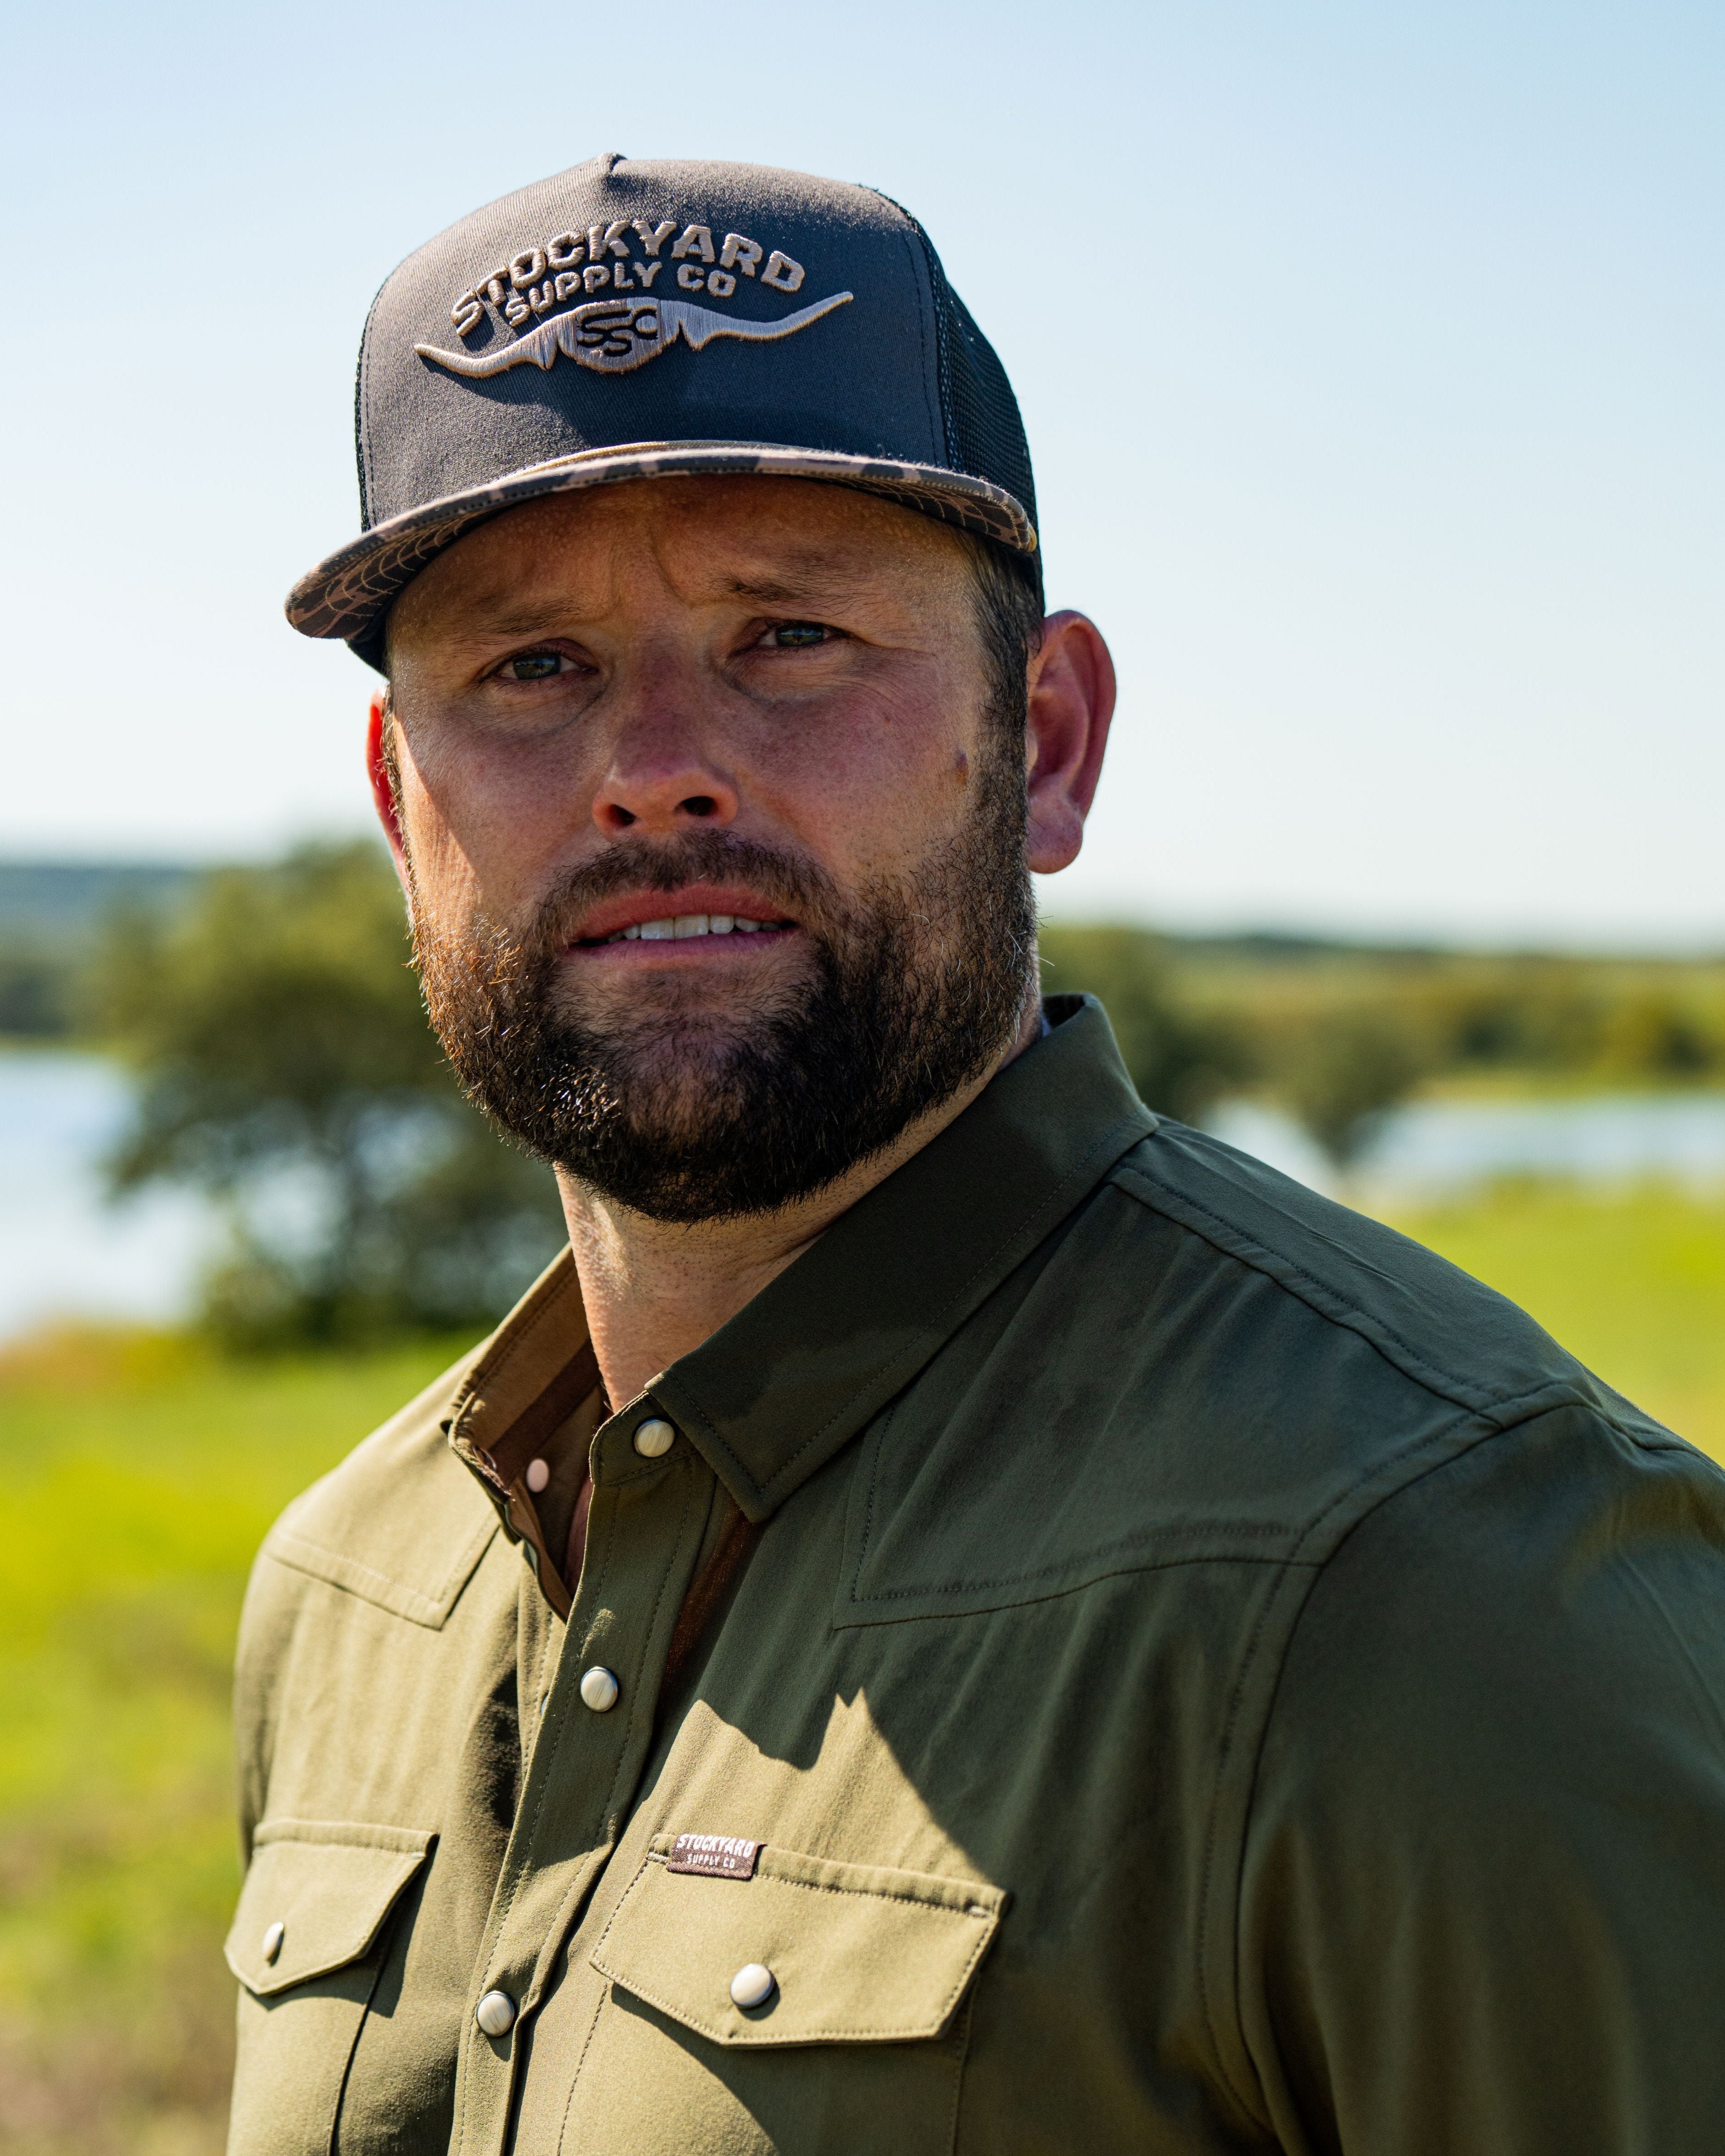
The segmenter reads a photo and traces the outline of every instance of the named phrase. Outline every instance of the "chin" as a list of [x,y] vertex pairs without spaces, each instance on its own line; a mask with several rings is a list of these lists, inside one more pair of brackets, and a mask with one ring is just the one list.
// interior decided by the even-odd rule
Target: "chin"
[[804,990],[808,969],[799,967],[788,973],[778,968],[775,980],[702,979],[667,972],[655,978],[603,983],[566,978],[557,1001],[557,1016],[597,1038],[643,1046],[658,1029],[680,1043],[709,1038],[715,1045],[736,1045],[793,1005]]

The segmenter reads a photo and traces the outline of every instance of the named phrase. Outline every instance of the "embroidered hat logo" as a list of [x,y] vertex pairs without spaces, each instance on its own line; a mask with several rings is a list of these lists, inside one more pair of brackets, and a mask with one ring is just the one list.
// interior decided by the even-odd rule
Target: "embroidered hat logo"
[[[289,618],[305,634],[345,639],[369,665],[384,665],[383,624],[398,593],[482,521],[542,496],[636,480],[752,475],[857,488],[1033,558],[1037,548],[1031,469],[1020,418],[999,358],[952,290],[930,241],[909,213],[875,190],[768,167],[696,160],[636,160],[608,151],[475,210],[405,258],[380,287],[364,329],[355,398],[362,529],[295,584]],[[655,372],[647,363],[680,341],[687,347]]]
[[714,338],[726,336],[761,342],[792,336],[851,300],[854,295],[843,291],[773,322],[726,316],[691,303],[671,299],[595,302],[576,307],[544,323],[510,346],[475,355],[418,343],[413,349],[422,357],[465,377],[484,379],[527,362],[548,370],[560,353],[602,373],[620,373],[640,367],[681,337],[696,352]]

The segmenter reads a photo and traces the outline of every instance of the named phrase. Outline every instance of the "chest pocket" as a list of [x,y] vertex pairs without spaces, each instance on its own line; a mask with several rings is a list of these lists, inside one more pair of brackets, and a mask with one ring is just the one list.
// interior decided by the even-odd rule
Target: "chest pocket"
[[424,1865],[434,1837],[431,1831],[365,1824],[281,1820],[261,1825],[225,1949],[228,1965],[243,1985],[230,2149],[237,2156],[322,2156],[333,2144],[341,2082],[377,1978],[388,1919],[404,1889]]
[[[590,1956],[611,1987],[575,2087],[563,2148],[617,2147],[642,2156],[703,2147],[751,2156],[943,2156],[952,2147],[968,2025],[967,1991],[999,1923],[1005,1897],[999,1889],[965,1880],[819,1860],[767,1846],[747,1881],[669,1871],[662,1839],[644,1862]],[[771,1971],[771,1994],[754,2007],[736,2004],[732,1984],[744,1969]]]

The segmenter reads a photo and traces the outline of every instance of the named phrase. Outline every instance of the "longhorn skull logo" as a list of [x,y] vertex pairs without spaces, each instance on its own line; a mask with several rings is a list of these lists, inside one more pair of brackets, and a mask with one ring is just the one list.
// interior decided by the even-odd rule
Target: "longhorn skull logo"
[[843,291],[771,323],[734,317],[680,300],[607,300],[582,305],[553,318],[509,346],[475,355],[419,344],[413,348],[421,357],[467,378],[487,378],[526,363],[549,370],[560,353],[596,372],[620,374],[642,366],[682,336],[697,352],[717,336],[757,341],[777,341],[799,331],[854,298]]

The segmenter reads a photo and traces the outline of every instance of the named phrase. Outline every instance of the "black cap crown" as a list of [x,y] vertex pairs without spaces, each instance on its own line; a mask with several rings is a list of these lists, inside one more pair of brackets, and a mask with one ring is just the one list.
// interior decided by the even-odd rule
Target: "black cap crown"
[[1004,368],[946,279],[934,249],[913,218],[875,191],[768,168],[718,163],[635,162],[608,154],[508,196],[452,227],[406,259],[377,294],[362,339],[356,403],[363,534],[303,578],[287,602],[290,621],[307,635],[344,639],[375,665],[391,601],[434,556],[487,517],[535,496],[622,480],[670,474],[759,472],[859,486],[1029,555],[1036,547],[1032,474],[1022,423]]

